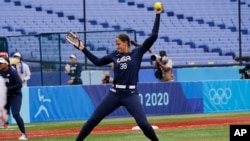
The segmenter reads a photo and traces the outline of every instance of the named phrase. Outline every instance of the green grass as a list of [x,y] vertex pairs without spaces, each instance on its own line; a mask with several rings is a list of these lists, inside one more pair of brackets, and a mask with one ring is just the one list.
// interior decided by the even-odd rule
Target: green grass
[[[212,127],[211,126],[207,127],[192,128],[190,127],[184,128],[174,129],[160,130],[156,130],[157,135],[161,141],[229,141],[229,126],[216,126]],[[199,119],[207,119],[215,117],[219,118],[220,117],[250,116],[250,112],[241,112],[237,113],[228,113],[206,114],[179,115],[148,117],[150,123],[161,123],[172,122],[185,121]],[[124,141],[129,140],[140,141],[144,141],[148,140],[141,131],[137,131],[133,132],[121,133],[97,134],[91,134],[87,137],[86,141]],[[27,133],[30,131],[41,130],[45,130],[68,129],[80,129],[85,122],[86,121],[67,121],[63,122],[56,122],[38,123],[26,124],[27,128],[26,127]],[[118,118],[116,119],[104,119],[97,127],[113,126],[117,126],[128,125],[135,126],[134,118]],[[30,138],[30,140],[35,141],[74,141],[76,136],[62,136],[60,137],[54,137],[35,139]],[[3,132],[13,132],[14,131],[7,131],[0,130],[0,135],[2,131]],[[19,132],[18,129],[15,129],[14,132]],[[32,124],[34,126],[27,127]]]

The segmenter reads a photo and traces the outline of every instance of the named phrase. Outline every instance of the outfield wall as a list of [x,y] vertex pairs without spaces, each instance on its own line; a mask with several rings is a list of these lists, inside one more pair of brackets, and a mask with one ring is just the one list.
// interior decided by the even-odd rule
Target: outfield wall
[[[246,111],[250,111],[250,80],[220,80],[216,81],[205,81],[183,82],[152,83],[138,83],[139,97],[147,115],[164,115],[183,114],[206,113],[227,112]],[[23,93],[23,103],[21,113],[26,123],[33,122],[63,121],[68,120],[79,120],[88,119],[96,106],[105,95],[111,86],[112,85],[94,85],[70,86],[64,85],[66,86],[45,86],[25,88],[22,89]],[[125,117],[129,115],[125,109],[122,107],[112,113],[109,117]],[[12,117],[9,122],[14,122]]]

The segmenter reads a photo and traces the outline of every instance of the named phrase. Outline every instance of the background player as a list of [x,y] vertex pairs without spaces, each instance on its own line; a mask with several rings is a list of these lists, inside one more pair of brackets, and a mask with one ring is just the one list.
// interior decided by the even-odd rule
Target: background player
[[20,77],[22,81],[22,85],[23,87],[27,87],[28,85],[27,86],[27,81],[30,80],[31,73],[30,70],[29,65],[24,62],[23,61],[23,57],[21,53],[19,52],[17,52],[13,54],[13,57],[17,58],[21,61],[20,62],[16,64],[16,69],[18,73],[18,74]]
[[140,67],[143,55],[147,52],[156,40],[158,36],[159,27],[160,21],[160,15],[163,9],[159,9],[161,10],[156,11],[156,16],[153,27],[151,36],[147,38],[139,48],[131,49],[130,46],[130,40],[127,34],[119,34],[115,40],[117,50],[112,53],[101,58],[99,58],[94,55],[84,47],[81,41],[79,47],[73,46],[75,47],[83,52],[89,60],[90,59],[96,66],[106,65],[110,63],[114,63],[114,78],[112,87],[108,93],[96,108],[93,114],[90,118],[82,128],[76,140],[76,141],[80,141],[84,140],[98,123],[106,116],[112,112],[120,106],[124,106],[128,111],[135,119],[137,123],[142,130],[145,136],[149,138],[152,141],[159,141],[152,127],[148,122],[142,106],[139,100],[137,88],[136,86],[138,81],[138,74]]
[[10,62],[8,57],[0,57],[0,73],[1,75],[5,80],[6,85],[7,89],[7,105],[6,103],[5,108],[8,112],[11,107],[12,114],[21,132],[21,137],[20,135],[19,140],[28,140],[27,136],[26,135],[24,124],[23,120],[20,114],[20,112],[22,101],[22,94],[21,90],[22,86],[22,82],[16,70],[10,66]]
[[81,85],[82,83],[81,77],[82,67],[80,64],[79,62],[78,64],[77,57],[75,54],[71,54],[69,57],[71,61],[71,64],[70,65],[68,64],[65,65],[65,73],[69,75],[70,76],[70,80],[68,80],[68,84],[71,85]]

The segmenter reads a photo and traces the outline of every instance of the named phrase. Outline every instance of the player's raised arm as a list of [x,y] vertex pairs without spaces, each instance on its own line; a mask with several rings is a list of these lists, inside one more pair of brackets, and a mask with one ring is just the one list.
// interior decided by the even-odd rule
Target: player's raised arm
[[156,15],[154,23],[150,37],[149,37],[143,42],[141,50],[142,49],[143,51],[141,52],[145,52],[147,51],[152,47],[153,43],[157,40],[158,36],[159,29],[160,23],[160,14],[162,13],[163,9],[163,4],[159,2],[156,2],[154,6],[155,11]]

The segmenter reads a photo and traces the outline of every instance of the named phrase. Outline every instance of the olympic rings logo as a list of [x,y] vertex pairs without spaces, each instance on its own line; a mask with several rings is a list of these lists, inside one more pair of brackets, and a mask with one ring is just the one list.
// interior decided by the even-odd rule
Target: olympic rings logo
[[223,89],[224,88],[218,88],[217,90],[213,88],[211,90],[210,88],[209,94],[209,98],[212,103],[216,105],[218,105],[223,104],[223,105],[227,104],[232,95],[231,89],[227,88]]

